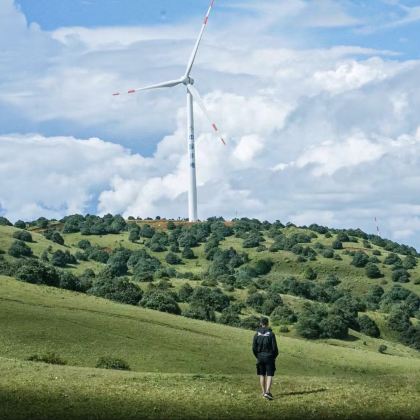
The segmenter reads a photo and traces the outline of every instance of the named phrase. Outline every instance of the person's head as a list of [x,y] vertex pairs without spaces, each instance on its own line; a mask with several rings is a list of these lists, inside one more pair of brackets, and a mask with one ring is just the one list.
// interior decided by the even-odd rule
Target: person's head
[[268,318],[264,317],[261,317],[260,322],[261,327],[268,327],[269,323],[269,322]]

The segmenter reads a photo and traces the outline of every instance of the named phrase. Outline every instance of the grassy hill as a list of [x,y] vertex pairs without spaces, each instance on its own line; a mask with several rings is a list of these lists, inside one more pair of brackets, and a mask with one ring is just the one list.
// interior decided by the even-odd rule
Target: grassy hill
[[[278,398],[271,404],[260,397],[254,372],[254,360],[250,350],[252,331],[189,319],[49,287],[26,284],[7,277],[0,277],[0,418],[7,418],[157,418],[191,418],[195,417],[234,418],[277,418],[280,412],[289,417],[327,418],[346,417],[400,417],[414,418],[420,407],[420,360],[417,352],[387,341],[395,355],[383,355],[368,346],[356,345],[348,348],[333,341],[319,342],[279,336],[280,355],[274,391]],[[94,368],[97,359],[103,356],[121,357],[129,363],[132,372],[109,371]],[[25,361],[30,355],[53,351],[68,362],[68,367]]]
[[[420,354],[418,350],[420,307],[420,268],[417,250],[358,231],[262,223],[248,219],[228,223],[216,220],[194,225],[182,222],[124,220],[110,216],[104,218],[75,216],[58,222],[41,220],[18,226],[0,225],[0,279],[0,418],[262,418],[276,418],[280,415],[293,418],[378,418],[415,418],[420,409]],[[295,320],[275,322],[274,330],[279,338],[280,356],[274,391],[279,398],[269,404],[260,397],[256,382],[255,363],[250,348],[254,318],[263,314],[275,319],[272,302],[276,308],[289,308],[296,316]],[[95,368],[98,359],[107,356],[119,358],[130,364],[130,373]],[[304,339],[311,335],[302,326],[307,316],[319,316],[317,326],[328,320],[329,329],[314,340]],[[53,352],[68,364],[60,366],[28,361],[31,356]],[[360,315],[366,315],[379,327],[380,337],[374,338],[358,326]],[[11,251],[22,232],[30,232],[33,240],[18,244],[18,251],[28,248],[32,256],[23,256]],[[374,264],[381,275],[370,279],[366,266]],[[382,294],[374,303],[371,299],[372,288],[380,286]],[[187,284],[191,286],[188,296],[181,297]],[[265,300],[259,304],[252,296]],[[183,313],[184,317],[164,312]],[[191,246],[193,258],[186,253]],[[381,345],[385,354],[377,352]]]

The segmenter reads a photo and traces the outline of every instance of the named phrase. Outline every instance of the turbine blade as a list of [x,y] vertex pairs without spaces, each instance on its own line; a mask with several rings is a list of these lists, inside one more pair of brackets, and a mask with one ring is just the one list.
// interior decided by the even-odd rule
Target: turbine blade
[[117,92],[113,93],[113,96],[119,96],[123,94],[129,94],[136,93],[136,92],[148,90],[162,88],[166,88],[173,87],[177,85],[182,83],[182,81],[180,80],[170,80],[172,81],[168,81],[144,87],[133,89],[131,89],[126,92]]
[[211,2],[206,15],[204,19],[203,24],[196,42],[188,63],[186,71],[185,76],[189,76],[191,72],[197,53],[203,34],[208,22],[210,14],[212,10],[214,3],[215,0],[211,0]]
[[216,124],[212,118],[209,112],[205,106],[203,101],[199,93],[196,88],[192,85],[187,85],[187,89],[192,95],[198,104],[204,114],[208,120],[211,126],[215,133],[225,146],[227,144],[226,143],[224,139],[221,135],[219,130]]

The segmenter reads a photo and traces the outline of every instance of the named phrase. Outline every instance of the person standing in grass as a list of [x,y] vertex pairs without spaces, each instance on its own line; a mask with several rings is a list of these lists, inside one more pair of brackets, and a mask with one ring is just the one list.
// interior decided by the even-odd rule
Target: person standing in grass
[[278,349],[275,335],[269,326],[268,318],[263,317],[260,321],[260,326],[257,330],[253,340],[253,344],[252,348],[254,356],[257,358],[257,375],[259,375],[263,398],[270,400],[274,399],[271,393],[272,380],[276,369],[275,365],[275,361],[278,355]]

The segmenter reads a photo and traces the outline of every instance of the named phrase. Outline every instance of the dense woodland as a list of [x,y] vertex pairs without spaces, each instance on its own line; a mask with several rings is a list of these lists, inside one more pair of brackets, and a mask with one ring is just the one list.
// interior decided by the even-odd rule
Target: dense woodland
[[[375,338],[385,332],[404,344],[420,351],[420,274],[416,249],[355,229],[339,230],[316,225],[298,227],[292,224],[272,223],[245,218],[226,222],[220,217],[193,224],[170,220],[144,220],[114,216],[71,215],[58,221],[41,218],[30,222],[18,221],[13,225],[4,217],[0,218],[1,234],[11,238],[1,242],[0,273],[30,283],[47,285],[89,294],[123,303],[243,328],[255,329],[262,314],[268,316],[273,326],[284,333],[293,333],[308,339],[347,339],[353,330]],[[111,245],[107,239],[113,237]]]

